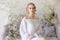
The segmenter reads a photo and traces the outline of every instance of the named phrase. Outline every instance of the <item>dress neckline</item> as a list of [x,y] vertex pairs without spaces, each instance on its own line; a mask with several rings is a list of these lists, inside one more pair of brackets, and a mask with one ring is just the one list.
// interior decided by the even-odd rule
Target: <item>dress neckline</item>
[[26,19],[24,16],[24,19],[29,20],[38,20],[38,18],[36,19]]

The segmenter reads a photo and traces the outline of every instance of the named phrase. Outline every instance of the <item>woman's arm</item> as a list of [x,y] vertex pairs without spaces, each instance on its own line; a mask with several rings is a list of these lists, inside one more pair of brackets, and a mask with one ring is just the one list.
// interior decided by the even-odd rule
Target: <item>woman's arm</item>
[[29,36],[27,32],[27,27],[26,29],[27,26],[25,21],[24,18],[23,18],[20,25],[20,31],[19,29],[22,40],[23,39],[29,38],[27,37]]

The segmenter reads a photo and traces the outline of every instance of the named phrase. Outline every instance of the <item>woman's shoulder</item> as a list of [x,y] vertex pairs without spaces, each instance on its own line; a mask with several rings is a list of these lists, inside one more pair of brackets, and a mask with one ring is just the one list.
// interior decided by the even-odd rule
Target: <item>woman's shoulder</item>
[[20,20],[24,21],[25,19],[25,17],[24,17]]
[[28,19],[27,18],[25,15],[22,20]]
[[35,16],[36,19],[39,19],[39,16]]
[[24,22],[27,18],[27,16],[24,16],[22,19]]
[[26,19],[27,18],[26,14],[22,19]]

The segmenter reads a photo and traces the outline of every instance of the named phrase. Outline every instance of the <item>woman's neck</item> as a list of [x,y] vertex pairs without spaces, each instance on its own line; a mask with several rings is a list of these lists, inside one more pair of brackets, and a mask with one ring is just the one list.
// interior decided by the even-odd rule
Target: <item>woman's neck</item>
[[35,14],[33,13],[29,14],[28,15],[28,16],[33,18],[34,16],[35,18]]

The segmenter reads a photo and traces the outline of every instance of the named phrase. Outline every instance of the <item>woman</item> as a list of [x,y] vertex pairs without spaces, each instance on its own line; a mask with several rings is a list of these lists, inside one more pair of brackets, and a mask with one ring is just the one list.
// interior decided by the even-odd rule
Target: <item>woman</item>
[[36,8],[36,7],[34,3],[29,3],[27,6],[26,11],[27,9],[27,15],[23,18],[21,23],[20,26],[20,33],[22,40],[45,40],[45,38],[40,35],[40,33],[41,27],[40,29],[41,25],[40,27],[39,17],[35,15],[36,13],[35,14]]

